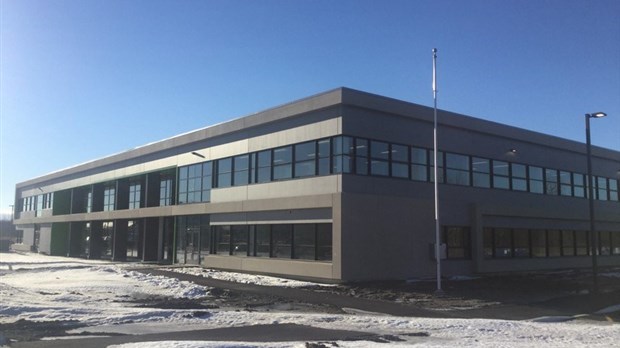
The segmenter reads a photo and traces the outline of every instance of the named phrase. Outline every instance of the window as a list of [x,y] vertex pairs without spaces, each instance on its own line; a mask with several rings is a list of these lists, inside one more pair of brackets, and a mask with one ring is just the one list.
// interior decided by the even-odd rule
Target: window
[[470,185],[470,164],[468,156],[449,153],[445,153],[446,167],[446,183],[451,184],[463,185],[467,186]]
[[566,171],[559,171],[560,193],[560,195],[565,196],[573,196],[573,192],[572,177],[571,173]]
[[530,237],[529,230],[525,229],[513,229],[512,234],[513,232],[513,243],[514,257],[530,257]]
[[601,177],[596,177],[596,192],[595,197],[599,200],[605,201],[608,200],[607,193],[607,178]]
[[269,257],[271,253],[270,254],[271,236],[271,225],[256,225],[255,229],[256,233],[255,240],[255,246],[256,244],[254,256],[261,257]]
[[428,159],[428,152],[426,149],[413,147],[411,150],[411,179],[419,181],[429,181],[428,172],[428,168],[429,164]]
[[231,228],[231,239],[232,243],[231,254],[241,256],[248,256],[248,227],[245,225],[233,225]]
[[389,144],[385,142],[375,141],[370,141],[370,154],[371,158],[370,163],[370,171],[371,175],[384,176],[389,176],[389,161],[390,155]]
[[137,258],[141,257],[142,237],[142,233],[139,220],[129,220],[127,228],[127,252],[126,256],[130,258]]
[[620,255],[620,231],[613,231],[615,232],[611,232],[611,253],[614,255]]
[[115,204],[116,190],[114,185],[109,184],[104,187],[104,196],[103,211],[110,211],[115,210]]
[[579,256],[586,256],[590,254],[589,251],[589,232],[585,231],[575,231],[575,237],[576,255]]
[[548,256],[550,257],[554,257],[561,256],[561,235],[560,230],[548,230],[547,232],[547,236]]
[[544,193],[544,184],[543,169],[539,167],[530,166],[528,167],[529,179],[529,192],[533,193],[542,194]]
[[232,186],[232,158],[225,158],[223,159],[217,160],[217,188],[224,188]]
[[409,154],[408,147],[403,145],[391,144],[391,173],[392,177],[403,178],[409,178],[409,163],[408,165]]
[[475,187],[490,188],[490,161],[487,159],[476,157],[472,157],[472,172],[473,186]]
[[368,158],[369,149],[368,148],[368,140],[365,139],[355,138],[355,158],[356,168],[355,173],[361,175],[368,175],[368,167],[369,163]]
[[549,195],[557,195],[559,194],[558,183],[558,171],[554,169],[545,169],[545,193]]
[[53,207],[53,199],[54,195],[52,191],[51,193],[44,194],[44,200],[43,209],[52,209]]
[[142,186],[140,181],[134,181],[129,183],[129,209],[137,209],[141,207],[141,190]]
[[286,224],[277,224],[272,226],[272,257],[279,258],[291,258],[292,246],[292,225]]
[[572,173],[573,187],[573,195],[576,197],[582,197],[580,198],[586,197],[585,190],[585,176],[582,174],[576,173]]
[[173,179],[168,176],[163,176],[160,180],[160,193],[159,206],[167,206],[172,205],[173,193],[172,189],[173,187]]
[[509,172],[509,163],[502,161],[493,160],[493,187],[501,189],[510,189]]
[[442,239],[442,243],[446,244],[447,259],[467,259],[471,258],[470,239],[470,231],[469,227],[445,227],[443,232]]
[[288,179],[292,178],[292,146],[287,146],[279,148],[273,150],[273,180],[279,180]]
[[215,253],[223,255],[230,255],[231,249],[231,226],[213,226],[212,228],[214,236],[214,248]]
[[562,233],[562,256],[575,256],[575,235],[574,231],[570,230],[562,230],[561,235]]
[[238,186],[247,185],[250,180],[250,156],[247,154],[244,155],[236,156],[233,159],[234,164],[233,185]]
[[614,179],[609,179],[609,200],[612,201],[619,201],[618,186],[618,180]]
[[267,151],[262,151],[257,154],[258,158],[257,162],[258,164],[257,178],[255,182],[259,183],[271,182],[271,170],[272,162],[271,164],[272,154],[271,150],[265,150]]
[[35,197],[36,207],[35,212],[35,216],[40,216],[42,212],[43,208],[43,195],[41,194],[42,195],[38,195]]
[[547,237],[546,230],[531,230],[530,237],[531,235],[532,255],[534,257],[547,257]]
[[181,204],[201,202],[206,202],[210,201],[210,191],[212,187],[212,180],[213,162],[211,161],[196,164],[179,168],[179,186],[178,203]]
[[326,223],[317,224],[317,260],[330,261],[332,260],[332,224]]
[[295,165],[294,172],[296,178],[301,177],[316,176],[316,161],[317,157],[316,152],[316,142],[313,141],[295,145]]
[[345,136],[341,136],[333,138],[332,147],[332,151],[334,155],[333,160],[333,173],[353,173],[353,161],[354,151],[353,138]]
[[331,154],[331,144],[330,139],[324,139],[318,141],[318,175],[326,175],[330,174],[331,162],[330,164]]
[[527,183],[528,185],[526,166],[522,164],[511,163],[511,180],[512,190],[519,191],[528,191]]
[[293,258],[297,259],[316,260],[316,243],[315,224],[297,224],[293,226],[293,243],[294,247],[293,252]]
[[611,243],[611,233],[608,231],[600,231],[599,234],[599,239],[600,255],[611,255],[612,246]]
[[494,228],[494,257],[499,258],[503,258],[512,257],[512,241],[511,230],[506,228]]

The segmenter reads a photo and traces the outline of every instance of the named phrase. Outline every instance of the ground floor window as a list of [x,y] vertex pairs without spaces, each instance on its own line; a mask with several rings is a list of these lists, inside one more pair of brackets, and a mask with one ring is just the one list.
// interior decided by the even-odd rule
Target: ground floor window
[[192,215],[190,216],[181,216],[177,217],[176,225],[176,262],[190,264],[199,264],[201,256],[207,255],[210,251],[212,244],[209,225],[209,215]]
[[229,255],[253,257],[262,257],[330,261],[332,257],[332,224],[264,224],[259,225],[218,225],[211,228],[213,244],[212,252],[221,255]]
[[[484,257],[490,258],[548,257],[586,256],[591,255],[590,242],[590,235],[588,231],[551,229],[522,229],[500,228],[483,228],[483,243]],[[599,255],[620,255],[620,231],[599,231]]]
[[461,226],[447,226],[443,228],[442,243],[446,245],[446,257],[449,259],[471,259],[470,234],[470,228]]

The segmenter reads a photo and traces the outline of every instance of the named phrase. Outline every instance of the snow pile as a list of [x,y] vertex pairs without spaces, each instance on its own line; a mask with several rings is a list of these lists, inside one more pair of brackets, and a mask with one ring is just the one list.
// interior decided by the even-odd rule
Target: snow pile
[[186,298],[200,298],[208,295],[208,288],[170,278],[146,275],[133,271],[129,271],[108,262],[45,257],[34,254],[30,262],[23,262],[24,255],[14,254],[2,254],[3,265],[12,265],[12,271],[4,270],[0,280],[0,323],[8,323],[23,319],[34,321],[76,320],[93,325],[148,320],[168,320],[172,317],[182,317],[188,313],[146,308],[133,308],[138,299],[163,297]]
[[233,282],[248,284],[252,284],[264,286],[287,287],[293,288],[322,286],[327,287],[337,286],[334,284],[328,284],[311,282],[294,280],[270,276],[246,274],[240,273],[221,271],[196,267],[185,267],[181,268],[174,267],[165,269],[167,271],[172,271],[180,273]]

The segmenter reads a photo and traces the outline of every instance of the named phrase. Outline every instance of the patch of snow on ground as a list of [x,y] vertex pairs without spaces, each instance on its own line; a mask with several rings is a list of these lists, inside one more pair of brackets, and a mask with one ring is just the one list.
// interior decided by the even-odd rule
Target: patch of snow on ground
[[[21,271],[7,270],[0,275],[0,323],[8,323],[23,319],[33,321],[56,320],[77,320],[90,326],[80,330],[92,334],[118,332],[137,334],[152,332],[180,331],[266,324],[296,324],[328,329],[359,331],[384,335],[396,335],[406,341],[390,343],[394,345],[446,346],[509,347],[545,346],[545,348],[574,346],[605,347],[619,346],[620,338],[620,326],[606,322],[578,321],[548,323],[481,319],[438,319],[371,315],[367,312],[353,315],[285,312],[258,312],[214,310],[205,311],[133,307],[132,299],[153,296],[199,297],[208,294],[208,289],[175,279],[137,273],[115,264],[72,259],[65,259],[70,263],[81,263],[81,268],[67,269],[60,259],[37,256],[27,262],[28,268]],[[170,342],[121,345],[122,348],[163,347],[178,348],[219,347],[303,347],[300,342],[277,343],[204,342]],[[15,264],[26,261],[16,254],[1,254],[1,262]],[[385,345],[370,342],[337,342],[340,347],[352,347]],[[427,333],[430,337],[411,337],[408,333]],[[43,260],[37,270],[35,259]]]
[[260,275],[256,275],[222,271],[209,269],[198,267],[171,267],[164,270],[171,271],[220,280],[228,281],[246,284],[252,284],[264,286],[291,287],[325,286],[327,287],[336,286],[336,284],[328,284],[311,282],[294,280],[270,276]]

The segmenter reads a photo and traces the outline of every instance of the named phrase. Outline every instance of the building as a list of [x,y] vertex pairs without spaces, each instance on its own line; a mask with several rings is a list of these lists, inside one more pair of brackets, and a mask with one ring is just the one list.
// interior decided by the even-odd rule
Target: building
[[[435,267],[433,243],[435,239],[432,173],[432,108],[349,89],[340,88],[244,117],[195,131],[16,184],[16,226],[22,233],[22,247],[53,255],[169,263],[198,264],[215,268],[337,280],[399,279],[434,275]],[[445,247],[444,274],[454,274],[590,267],[585,144],[440,110],[439,115],[439,184],[441,233]],[[596,225],[600,240],[599,265],[620,265],[620,205],[618,191],[620,151],[593,147],[593,161]]]

